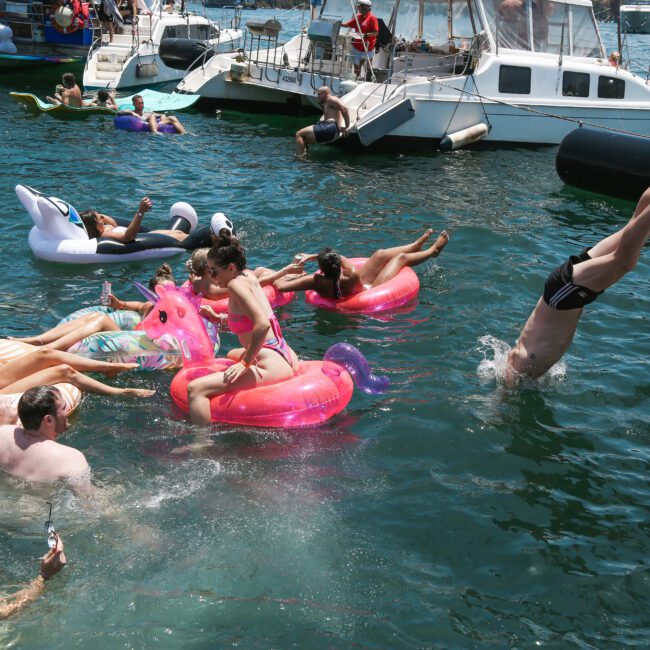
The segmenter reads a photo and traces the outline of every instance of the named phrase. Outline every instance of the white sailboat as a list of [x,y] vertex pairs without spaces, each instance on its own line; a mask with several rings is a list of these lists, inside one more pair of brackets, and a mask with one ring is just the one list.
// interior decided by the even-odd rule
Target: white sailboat
[[229,51],[237,47],[243,33],[236,27],[224,28],[204,16],[185,11],[184,4],[178,9],[167,11],[159,0],[154,0],[147,5],[144,0],[137,0],[139,12],[135,23],[122,25],[119,34],[114,34],[111,42],[108,32],[95,41],[89,53],[84,71],[83,84],[86,90],[108,88],[117,90],[154,85],[181,79],[187,70],[169,66],[159,55],[161,40],[173,38],[204,43],[207,49],[213,52]]

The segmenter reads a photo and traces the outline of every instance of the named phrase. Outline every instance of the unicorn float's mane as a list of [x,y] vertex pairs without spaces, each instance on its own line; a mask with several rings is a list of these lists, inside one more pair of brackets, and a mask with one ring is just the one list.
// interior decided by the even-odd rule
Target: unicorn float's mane
[[155,293],[146,291],[145,296],[155,305],[151,311],[141,323],[142,328],[150,338],[156,339],[165,334],[171,334],[177,339],[182,355],[184,367],[189,367],[208,364],[214,359],[214,345],[209,336],[198,310],[201,304],[202,295],[190,297],[185,290],[175,287],[158,285]]

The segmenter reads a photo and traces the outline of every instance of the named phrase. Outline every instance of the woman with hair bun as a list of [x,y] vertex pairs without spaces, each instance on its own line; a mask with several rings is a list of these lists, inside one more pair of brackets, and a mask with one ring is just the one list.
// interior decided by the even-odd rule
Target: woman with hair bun
[[440,254],[449,241],[449,234],[443,230],[432,245],[424,250],[421,249],[434,232],[430,228],[413,243],[387,249],[378,249],[361,267],[356,267],[345,257],[332,248],[324,248],[317,254],[299,254],[294,257],[294,264],[302,266],[306,262],[316,259],[321,273],[305,274],[277,280],[273,285],[280,291],[303,291],[312,290],[326,298],[337,299],[347,297],[387,282],[395,277],[403,268],[416,266]]
[[[242,347],[230,351],[227,358],[237,361],[223,372],[217,372],[191,381],[188,386],[190,420],[196,424],[206,424],[211,421],[210,398],[216,395],[280,382],[293,377],[299,363],[296,355],[283,338],[278,321],[254,272],[246,269],[245,251],[233,235],[222,230],[219,235],[219,242],[208,252],[208,273],[220,287],[228,290],[229,297],[227,318],[230,331],[238,335]],[[221,318],[211,307],[203,305],[200,313],[209,319],[214,320]],[[299,266],[291,264],[277,274],[284,274],[298,270]]]

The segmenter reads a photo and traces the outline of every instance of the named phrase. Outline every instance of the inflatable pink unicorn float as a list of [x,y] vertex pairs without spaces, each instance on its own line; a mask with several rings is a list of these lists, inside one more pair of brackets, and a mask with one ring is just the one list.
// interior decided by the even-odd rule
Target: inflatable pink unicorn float
[[[211,418],[213,422],[269,427],[297,427],[317,424],[327,420],[344,409],[352,398],[353,384],[368,394],[380,394],[388,388],[388,377],[373,375],[364,356],[357,348],[346,343],[337,343],[330,347],[321,361],[301,361],[296,374],[289,379],[273,384],[217,395],[211,398]],[[172,334],[178,340],[184,367],[175,375],[170,387],[171,398],[185,412],[189,411],[187,388],[190,381],[214,372],[222,372],[235,362],[229,359],[213,357],[214,347],[198,312],[201,302],[201,296],[190,297],[185,291],[172,287],[157,286],[156,293],[148,296],[155,304],[153,309],[140,325],[148,335],[156,340],[164,334]]]

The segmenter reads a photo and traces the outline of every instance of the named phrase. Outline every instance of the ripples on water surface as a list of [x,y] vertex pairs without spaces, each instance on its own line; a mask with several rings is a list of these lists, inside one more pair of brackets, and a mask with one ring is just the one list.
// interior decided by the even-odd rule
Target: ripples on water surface
[[[299,300],[280,311],[286,336],[301,355],[318,357],[336,340],[353,341],[393,383],[388,395],[370,397],[357,392],[343,416],[313,430],[283,432],[214,426],[207,438],[170,407],[167,373],[131,375],[116,381],[159,389],[147,403],[87,396],[64,440],[87,454],[97,491],[89,504],[68,493],[0,477],[1,584],[14,586],[34,574],[46,540],[41,531],[46,499],[55,502],[55,519],[69,550],[70,569],[48,584],[46,597],[18,618],[0,625],[0,646],[17,647],[367,647],[613,647],[648,644],[648,471],[650,258],[646,249],[636,270],[587,309],[574,343],[559,370],[536,389],[502,390],[493,377],[537,299],[548,271],[571,253],[623,225],[633,206],[569,190],[555,177],[553,149],[484,151],[425,156],[352,156],[318,148],[304,163],[293,160],[293,133],[305,121],[224,111],[219,116],[193,113],[182,116],[192,135],[182,139],[115,132],[109,120],[66,122],[28,116],[7,98],[7,91],[27,86],[44,95],[55,81],[47,76],[32,80],[1,80],[4,237],[0,270],[2,334],[18,334],[53,325],[63,315],[98,300],[102,280],[110,279],[117,294],[137,299],[129,280],[149,278],[155,264],[102,267],[55,266],[34,260],[27,246],[29,220],[12,192],[15,183],[26,183],[83,207],[94,206],[118,215],[132,215],[142,194],[152,196],[155,208],[147,223],[161,226],[171,202],[190,200],[204,222],[218,209],[235,220],[254,264],[281,265],[295,252],[332,244],[353,255],[413,239],[429,226],[452,231],[451,244],[439,259],[418,269],[422,287],[416,308],[385,319],[349,317],[312,310]],[[205,444],[199,454],[182,448],[192,442]],[[183,259],[172,261],[180,278]]]

